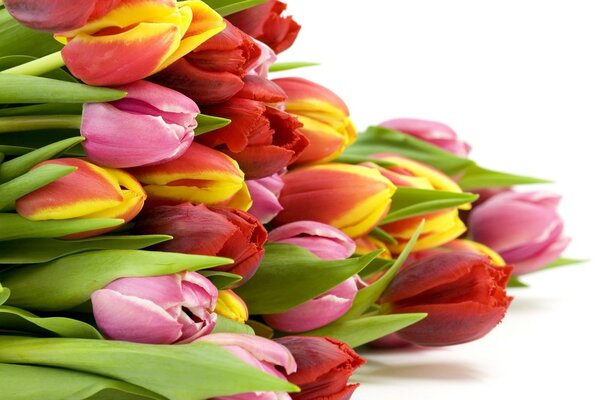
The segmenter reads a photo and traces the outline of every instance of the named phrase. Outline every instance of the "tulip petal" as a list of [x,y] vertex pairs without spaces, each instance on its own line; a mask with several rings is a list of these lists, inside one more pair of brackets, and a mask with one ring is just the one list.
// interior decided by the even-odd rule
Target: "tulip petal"
[[115,280],[104,288],[114,291],[126,296],[136,297],[148,300],[160,307],[166,309],[176,306],[184,301],[184,298],[181,291],[181,277],[178,275],[164,275],[166,276],[124,278]]
[[535,271],[545,266],[560,257],[560,256],[569,244],[571,240],[570,238],[561,238],[540,251],[540,252],[523,261],[514,262],[515,271],[515,275],[521,275]]

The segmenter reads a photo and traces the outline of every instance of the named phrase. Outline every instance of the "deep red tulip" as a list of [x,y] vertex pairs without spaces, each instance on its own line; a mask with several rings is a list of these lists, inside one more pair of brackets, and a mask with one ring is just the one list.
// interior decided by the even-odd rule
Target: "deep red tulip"
[[451,252],[433,255],[417,261],[399,272],[382,297],[382,312],[405,313],[423,312],[429,314],[426,318],[398,332],[399,337],[414,344],[429,346],[440,346],[464,343],[481,338],[494,328],[503,318],[512,299],[506,295],[505,289],[512,270],[512,266],[501,267],[494,265],[488,257],[464,252]]
[[249,214],[236,209],[221,207],[208,207],[202,204],[194,205],[187,203],[174,206],[159,206],[146,211],[137,221],[135,228],[137,233],[146,234],[167,234],[173,236],[172,240],[154,246],[153,250],[226,257],[234,260],[234,264],[217,268],[221,270],[243,276],[242,283],[249,279],[255,273],[264,254],[263,246],[267,238],[267,233],[265,229],[256,218]]
[[297,371],[288,376],[288,381],[298,385],[302,392],[290,394],[293,400],[348,400],[359,384],[348,384],[348,380],[355,370],[366,362],[353,349],[346,344],[335,339],[324,337],[294,336],[288,336],[275,339],[278,343],[283,345],[292,353],[297,364]]
[[269,0],[262,4],[234,14],[226,18],[243,31],[271,47],[277,54],[289,48],[295,40],[301,27],[290,17],[284,17],[281,15],[287,7],[286,3],[276,0]]

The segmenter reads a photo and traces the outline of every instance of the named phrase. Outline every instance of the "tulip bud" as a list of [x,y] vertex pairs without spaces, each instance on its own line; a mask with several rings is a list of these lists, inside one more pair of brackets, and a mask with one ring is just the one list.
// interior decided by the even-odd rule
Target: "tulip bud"
[[267,232],[256,218],[247,213],[234,209],[219,207],[208,207],[202,204],[194,205],[188,203],[171,206],[158,206],[145,211],[136,221],[135,232],[142,234],[167,234],[173,236],[172,240],[155,245],[152,249],[161,251],[224,257],[234,259],[234,264],[216,268],[220,270],[240,275],[244,278],[240,284],[251,278],[256,271],[264,254],[263,246],[267,238]]
[[380,126],[401,132],[415,137],[461,157],[467,157],[471,149],[469,144],[460,140],[455,132],[448,126],[438,122],[408,118],[400,118],[386,121],[380,124]]
[[291,244],[305,248],[323,260],[339,260],[349,258],[354,252],[356,247],[353,240],[341,231],[329,225],[313,221],[296,221],[279,227],[272,230],[268,236],[270,242]]
[[176,274],[152,277],[119,278],[102,289],[95,291],[91,296],[94,316],[98,326],[107,337],[114,340],[121,340],[144,343],[164,344],[179,343],[190,343],[212,331],[216,322],[215,308],[218,292],[215,286],[206,278],[196,272],[184,272]]
[[[22,216],[33,221],[48,220],[59,220],[75,218],[121,218],[126,223],[133,219],[141,210],[146,198],[146,194],[140,184],[129,174],[118,169],[102,168],[80,159],[72,158],[64,158],[45,161],[38,164],[34,168],[49,164],[71,166],[76,167],[77,170],[20,198],[16,202],[16,210]],[[97,235],[116,229],[120,226],[70,235],[69,239],[82,238]]]
[[198,137],[197,141],[210,147],[222,151],[237,161],[248,179],[257,179],[272,175],[280,171],[295,161],[308,144],[308,140],[304,137],[298,129],[302,125],[295,117],[271,107],[262,102],[246,98],[234,97],[228,101],[217,105],[207,106],[203,109],[207,114],[230,119],[232,123],[222,128],[209,132]]
[[348,400],[359,384],[348,384],[348,380],[356,369],[366,362],[348,345],[336,339],[325,337],[293,336],[287,336],[276,339],[278,343],[284,345],[293,355],[297,364],[297,371],[288,376],[288,380],[301,388],[301,392],[291,394],[292,400],[313,400],[317,399],[338,400]]
[[254,180],[250,180],[246,181],[252,202],[252,207],[247,211],[256,217],[261,223],[265,224],[271,221],[283,208],[279,203],[278,198],[283,187],[283,181],[280,174],[274,174],[271,176]]
[[188,202],[195,204],[220,205],[246,210],[251,206],[251,199],[246,185],[244,181],[244,173],[240,170],[236,161],[222,153],[197,143],[192,143],[186,152],[178,158],[162,164],[149,166],[137,167],[129,170],[144,186],[148,194],[148,206],[167,205],[173,205]]
[[149,0],[131,0],[121,2],[107,13],[88,20],[84,25],[78,28],[58,33],[57,39],[66,44],[61,53],[67,67],[73,75],[90,85],[111,86],[127,84],[147,77],[167,67],[225,28],[222,17],[201,1]]
[[272,81],[285,91],[287,98],[285,105],[285,110],[296,117],[303,125],[301,132],[309,141],[309,145],[296,161],[296,164],[309,163],[320,163],[332,160],[341,154],[346,147],[354,142],[356,138],[356,130],[350,118],[347,106],[337,95],[326,88],[313,82],[300,78],[283,78]]
[[414,261],[436,254],[451,252],[466,252],[489,257],[491,262],[495,265],[500,266],[504,266],[507,264],[499,254],[484,244],[465,239],[456,239],[454,240],[443,245],[443,246],[414,253],[411,253],[410,258]]
[[244,301],[236,294],[232,290],[228,289],[229,290],[220,290],[218,296],[215,312],[219,315],[237,322],[244,323],[249,319],[249,311]]
[[84,105],[81,132],[86,139],[83,146],[90,161],[105,166],[116,168],[126,168],[163,163],[179,157],[189,148],[194,138],[194,130],[197,126],[196,117],[200,111],[192,100],[173,90],[146,81],[138,81],[118,88],[127,92],[127,98],[109,103],[90,103]]
[[464,343],[483,337],[501,321],[512,299],[506,295],[505,289],[512,270],[511,266],[499,267],[493,264],[488,257],[464,252],[450,252],[430,256],[413,263],[400,271],[381,298],[381,312],[386,313],[410,313],[421,312],[429,314],[425,319],[397,332],[400,338],[415,344],[429,346],[440,346]]
[[[258,336],[243,334],[217,333],[205,336],[198,340],[213,343],[228,351],[243,361],[266,373],[281,379],[286,380],[286,375],[289,375],[296,371],[297,367],[296,363],[291,353],[286,347],[268,339]],[[262,392],[260,393],[246,393],[229,396],[215,398],[215,400],[241,400],[264,399],[291,400],[290,396],[286,393],[276,392]],[[279,369],[285,371],[285,376]]]
[[284,187],[280,196],[280,202],[285,209],[274,219],[276,226],[300,220],[311,220],[326,223],[339,229],[352,238],[363,236],[371,230],[388,211],[395,186],[377,170],[361,166],[333,163],[312,166],[293,171],[283,176]]
[[264,3],[231,15],[227,17],[233,24],[251,36],[270,46],[277,54],[289,48],[295,40],[301,27],[290,17],[282,17],[281,15],[287,7],[286,3],[276,0],[268,0]]
[[474,208],[469,217],[469,227],[473,240],[483,243],[498,252],[507,263],[514,264],[515,274],[520,275],[538,270],[559,257],[571,240],[563,236],[563,221],[556,210],[560,199],[559,195],[543,192],[528,192],[524,193],[510,192],[504,192],[493,197],[482,204]]

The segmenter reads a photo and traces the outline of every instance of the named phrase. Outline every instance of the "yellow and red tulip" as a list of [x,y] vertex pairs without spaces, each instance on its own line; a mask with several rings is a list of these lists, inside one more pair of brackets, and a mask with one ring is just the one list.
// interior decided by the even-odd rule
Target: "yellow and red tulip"
[[274,220],[277,225],[303,220],[311,220],[325,223],[333,226],[341,230],[349,236],[355,238],[365,235],[383,218],[389,209],[392,195],[395,191],[395,185],[375,169],[354,165],[331,163],[312,166],[293,171],[283,176],[284,184],[279,201],[284,208]]
[[246,304],[232,289],[228,289],[226,290],[219,290],[215,311],[219,315],[237,322],[244,323],[249,319],[249,312]]
[[443,246],[432,249],[426,250],[411,254],[411,259],[416,260],[427,257],[434,254],[453,252],[466,252],[480,255],[487,256],[494,265],[499,266],[505,266],[506,263],[502,257],[495,251],[489,247],[481,243],[466,239],[457,239],[443,245]]
[[143,184],[148,196],[148,204],[152,206],[161,205],[172,205],[189,202],[193,204],[222,205],[247,211],[252,203],[248,189],[244,181],[244,174],[240,169],[236,161],[222,153],[197,143],[193,143],[181,157],[163,164],[133,168],[129,170]]
[[[83,160],[74,158],[65,158],[46,161],[39,164],[35,168],[48,164],[75,166],[77,170],[41,188],[22,197],[16,201],[16,210],[22,216],[28,219],[37,221],[44,220],[59,220],[75,218],[121,218],[126,223],[135,217],[142,208],[147,195],[142,187],[133,176],[121,170],[108,168],[102,168]],[[118,228],[114,227],[107,229],[82,233],[70,236],[68,238],[79,238],[97,235]]]
[[106,14],[90,20],[79,28],[57,34],[57,39],[66,44],[62,51],[62,56],[71,73],[88,84],[113,86],[125,84],[145,78],[167,67],[225,28],[225,24],[221,16],[201,1],[197,0],[178,2],[174,0],[122,0],[118,5]]

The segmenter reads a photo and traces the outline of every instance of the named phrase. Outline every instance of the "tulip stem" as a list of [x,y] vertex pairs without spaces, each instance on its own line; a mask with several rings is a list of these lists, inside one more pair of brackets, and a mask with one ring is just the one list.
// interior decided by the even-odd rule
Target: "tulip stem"
[[81,115],[43,115],[39,116],[27,116],[5,117],[0,117],[0,133],[17,132],[34,130],[57,129],[75,129],[79,130],[81,123]]
[[17,66],[1,71],[2,73],[38,76],[59,68],[65,65],[60,51],[53,53],[45,56]]

